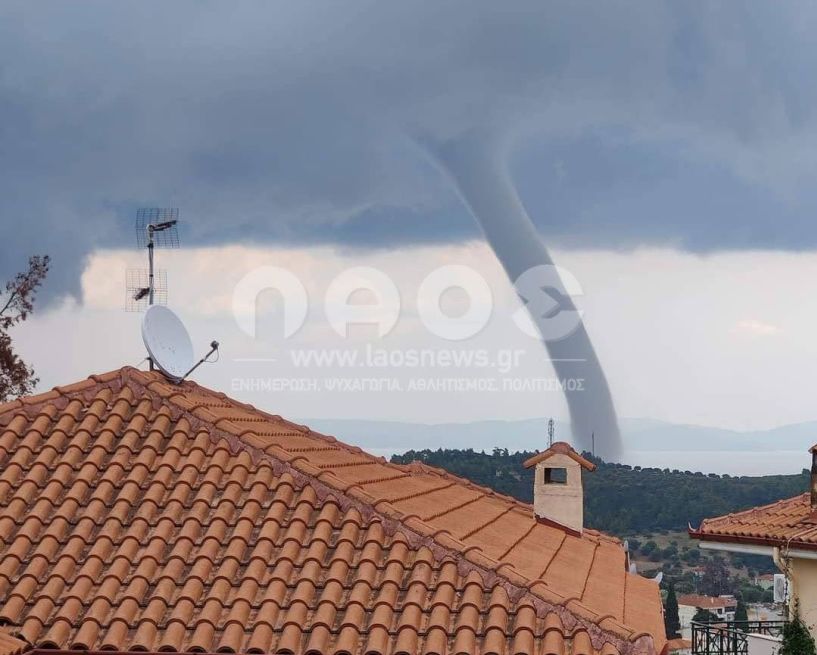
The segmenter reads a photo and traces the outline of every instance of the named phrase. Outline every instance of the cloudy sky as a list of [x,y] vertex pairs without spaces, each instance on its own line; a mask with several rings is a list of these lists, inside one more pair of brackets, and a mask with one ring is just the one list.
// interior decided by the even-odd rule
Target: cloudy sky
[[[186,320],[198,351],[215,337],[223,343],[220,363],[203,369],[198,380],[275,411],[299,417],[348,417],[430,421],[565,416],[560,392],[518,388],[472,393],[249,390],[247,381],[350,374],[344,370],[297,371],[291,351],[332,348],[436,349],[453,347],[424,329],[414,301],[421,280],[438,266],[458,262],[479,271],[489,286],[494,311],[487,328],[459,348],[524,352],[510,372],[461,367],[463,377],[526,380],[553,375],[544,350],[509,320],[519,304],[466,208],[420,144],[454,139],[478,129],[495,135],[500,157],[555,260],[576,276],[584,294],[578,299],[621,414],[749,430],[817,418],[812,395],[817,329],[817,161],[816,8],[812,3],[714,2],[537,2],[287,2],[61,3],[4,2],[0,7],[0,219],[4,225],[0,276],[21,270],[29,253],[49,253],[54,262],[37,315],[14,334],[23,355],[36,367],[45,387],[142,360],[138,315],[123,313],[125,267],[143,265],[134,245],[133,221],[138,206],[179,206],[185,250],[159,255],[168,273],[171,306]],[[344,340],[334,333],[322,313],[324,295],[337,273],[360,265],[376,267],[395,280],[403,302],[400,322],[384,340],[365,330]],[[275,294],[260,301],[261,326],[255,339],[240,330],[231,307],[236,282],[264,264],[286,267],[302,280],[311,301],[305,326],[292,339],[283,339]],[[415,373],[387,370],[405,383]],[[446,302],[469,306],[455,294]]]

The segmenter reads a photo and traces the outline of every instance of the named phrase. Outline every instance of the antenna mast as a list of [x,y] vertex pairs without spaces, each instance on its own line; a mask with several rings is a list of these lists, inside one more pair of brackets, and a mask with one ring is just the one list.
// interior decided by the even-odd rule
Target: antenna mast
[[154,227],[152,224],[148,226],[148,245],[149,277],[148,287],[149,291],[149,296],[148,305],[152,306],[154,302],[154,240],[153,235],[154,231]]
[[148,287],[137,290],[140,299],[147,295],[149,307],[154,304],[156,288],[155,284],[154,255],[154,248],[166,248],[175,249],[179,247],[179,243],[177,227],[179,210],[175,208],[144,208],[138,210],[136,222],[137,243],[139,247],[146,247],[148,251]]
[[548,421],[547,432],[548,430],[548,447],[552,447],[554,441],[555,426],[554,421],[551,417]]

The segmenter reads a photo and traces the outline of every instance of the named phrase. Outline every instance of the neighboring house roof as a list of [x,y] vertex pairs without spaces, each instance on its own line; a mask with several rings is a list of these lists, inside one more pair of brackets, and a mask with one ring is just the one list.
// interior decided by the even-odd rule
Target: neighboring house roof
[[715,518],[704,519],[697,530],[690,528],[690,536],[701,540],[776,546],[817,550],[817,523],[812,517],[812,511],[809,492],[792,498],[783,500],[767,505]]
[[534,520],[532,507],[424,464],[397,465],[194,384],[171,385],[160,374],[125,368],[0,406],[0,624],[31,647],[79,650],[322,653],[556,653],[616,655],[661,653],[665,643],[660,596],[656,583],[625,571],[625,554],[618,540],[588,529],[580,538]]
[[702,595],[689,594],[678,596],[677,601],[679,605],[687,606],[706,609],[712,609],[736,607],[737,603],[736,599],[732,597],[713,597]]
[[555,442],[547,449],[527,459],[523,464],[524,468],[529,468],[558,454],[566,455],[578,463],[584,468],[589,471],[593,471],[597,468],[595,464],[576,452],[567,442]]

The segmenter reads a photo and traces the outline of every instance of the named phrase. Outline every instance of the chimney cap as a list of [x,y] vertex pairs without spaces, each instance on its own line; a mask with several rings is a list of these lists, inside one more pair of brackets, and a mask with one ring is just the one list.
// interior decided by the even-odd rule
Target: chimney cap
[[592,472],[597,468],[595,464],[576,452],[568,443],[561,441],[553,443],[549,448],[527,459],[523,464],[524,468],[529,468],[557,454],[566,455],[575,461],[585,469]]

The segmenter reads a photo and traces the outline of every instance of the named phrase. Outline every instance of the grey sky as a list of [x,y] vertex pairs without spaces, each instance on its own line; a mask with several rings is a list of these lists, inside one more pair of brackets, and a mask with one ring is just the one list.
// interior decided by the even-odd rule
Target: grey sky
[[48,251],[56,260],[48,292],[76,291],[84,256],[96,247],[129,244],[135,207],[176,204],[188,221],[187,243],[216,244],[244,239],[282,244],[334,243],[363,248],[423,242],[453,242],[479,234],[449,185],[412,142],[415,136],[449,137],[474,126],[488,126],[507,137],[511,168],[523,199],[549,244],[570,247],[628,247],[640,244],[669,245],[696,251],[754,248],[811,249],[817,245],[815,174],[815,5],[808,3],[600,3],[539,2],[341,3],[268,2],[64,3],[3,2],[0,11],[0,215],[5,229],[0,275],[17,270],[28,253]]

